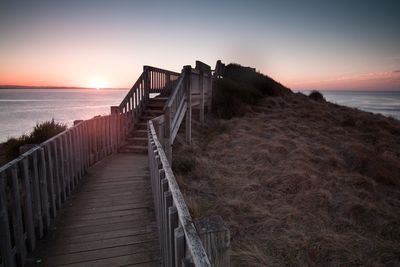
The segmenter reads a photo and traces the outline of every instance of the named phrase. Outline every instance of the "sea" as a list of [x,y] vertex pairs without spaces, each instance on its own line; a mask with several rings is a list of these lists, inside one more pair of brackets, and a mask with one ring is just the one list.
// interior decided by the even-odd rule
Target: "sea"
[[[345,106],[356,108],[364,111],[381,114],[385,116],[391,117],[400,120],[400,91],[354,91],[337,90],[333,91],[320,91],[323,95],[326,100],[330,102]],[[303,90],[301,91],[296,91],[307,95],[312,92],[309,90]]]
[[98,90],[94,89],[0,89],[0,142],[4,142],[11,137],[18,137],[23,134],[30,133],[35,125],[42,122],[52,120],[72,126],[74,120],[83,120],[91,118],[97,115],[105,115],[110,114],[110,106],[118,106],[127,93],[129,89],[102,89]]
[[[110,113],[110,106],[119,105],[121,101],[128,91],[128,89],[84,89],[0,89],[0,142],[4,142],[11,137],[17,137],[25,133],[30,133],[36,124],[53,119],[57,122],[65,123],[69,126],[73,125],[73,120],[82,120],[91,118],[97,115],[106,115]],[[342,105],[357,108],[365,111],[382,114],[400,120],[400,91],[320,91],[328,101]],[[308,95],[309,91],[301,91],[303,93]]]

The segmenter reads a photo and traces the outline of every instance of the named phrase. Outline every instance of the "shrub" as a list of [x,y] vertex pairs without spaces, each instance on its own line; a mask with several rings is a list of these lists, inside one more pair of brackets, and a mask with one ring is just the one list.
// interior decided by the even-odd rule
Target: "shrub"
[[50,120],[52,121],[47,121],[36,125],[33,130],[33,131],[30,136],[31,139],[33,143],[38,144],[39,144],[56,135],[66,130],[67,126],[64,124],[58,123],[54,121],[54,119]]
[[281,96],[291,91],[286,88],[281,84],[269,77],[260,73],[256,72],[254,68],[246,67],[241,66],[237,64],[230,64],[226,66],[225,75],[224,77],[245,85],[250,86],[260,91],[263,95],[274,96]]
[[325,101],[325,99],[322,94],[323,93],[318,92],[320,91],[313,90],[309,95],[310,98],[316,101]]
[[11,160],[19,156],[19,148],[24,145],[31,144],[39,144],[56,135],[66,130],[67,126],[61,123],[56,123],[53,118],[52,120],[47,122],[39,123],[35,126],[32,132],[28,135],[25,134],[17,138],[11,138],[7,140],[4,144],[4,148],[6,160]]
[[213,112],[217,117],[225,119],[231,119],[232,117],[241,115],[244,113],[246,104],[252,105],[257,103],[257,102],[262,96],[261,92],[251,86],[247,86],[233,81],[227,78],[214,81],[213,89]]

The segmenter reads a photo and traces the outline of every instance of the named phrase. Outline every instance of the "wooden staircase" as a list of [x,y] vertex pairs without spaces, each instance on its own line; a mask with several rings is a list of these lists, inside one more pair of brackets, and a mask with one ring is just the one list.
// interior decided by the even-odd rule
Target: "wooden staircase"
[[120,153],[127,153],[146,154],[148,149],[147,126],[147,122],[163,114],[164,114],[164,107],[169,97],[159,96],[154,98],[150,98],[143,112],[140,116],[138,121],[134,125],[133,130],[129,134],[127,139],[125,143],[119,150]]

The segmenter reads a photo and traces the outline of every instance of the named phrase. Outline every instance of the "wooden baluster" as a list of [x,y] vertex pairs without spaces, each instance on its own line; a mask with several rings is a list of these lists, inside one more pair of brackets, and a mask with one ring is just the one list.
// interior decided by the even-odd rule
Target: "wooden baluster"
[[[32,201],[32,189],[30,181],[31,179],[29,173],[28,164],[28,160],[25,158],[19,162],[19,171],[21,175],[21,181],[23,184],[23,188],[25,192],[24,213],[25,230],[27,234],[27,243],[29,251],[34,251],[36,244],[36,239],[34,225]],[[0,195],[2,194],[0,191]]]
[[[178,215],[177,210],[175,206],[173,206],[168,208],[168,225],[169,225],[168,229],[168,233],[169,259],[169,264],[170,266],[174,266],[175,262],[175,230],[178,226]],[[171,204],[172,206],[172,195],[171,197]]]
[[176,227],[174,235],[175,239],[174,241],[175,257],[175,267],[183,267],[182,262],[185,257],[185,237],[183,228],[181,226],[177,228]]
[[39,168],[39,173],[40,191],[41,199],[42,215],[43,219],[44,229],[46,232],[50,225],[49,200],[47,184],[47,179],[46,162],[44,150],[45,149],[41,148],[38,150]]
[[6,197],[6,175],[3,171],[0,174],[0,238],[1,236],[0,249],[1,254],[3,266],[11,266],[11,267],[15,266],[14,257],[14,253],[12,249],[11,236],[11,230],[10,223],[8,215],[8,205]]
[[14,240],[16,248],[17,264],[20,265],[24,265],[26,258],[27,253],[26,251],[24,234],[22,213],[21,204],[21,197],[17,166],[14,164],[12,167],[8,168],[7,175],[8,181],[10,181],[9,187],[11,191],[11,212],[13,228]]
[[50,202],[50,209],[52,218],[56,218],[56,199],[55,186],[55,182],[53,168],[53,160],[51,152],[51,143],[47,143],[44,148],[45,156],[46,168],[47,178],[47,182],[49,194]]
[[31,180],[33,203],[33,207],[34,205],[33,212],[34,210],[33,215],[35,223],[37,234],[39,238],[43,238],[43,229],[42,212],[41,205],[40,190],[39,177],[38,168],[37,151],[35,151],[29,155],[30,159],[31,171],[32,182]]
[[57,157],[58,169],[57,167],[61,192],[61,202],[65,202],[67,197],[66,188],[67,187],[66,183],[66,179],[64,155],[64,148],[63,139],[61,135],[57,140],[57,151],[56,153]]

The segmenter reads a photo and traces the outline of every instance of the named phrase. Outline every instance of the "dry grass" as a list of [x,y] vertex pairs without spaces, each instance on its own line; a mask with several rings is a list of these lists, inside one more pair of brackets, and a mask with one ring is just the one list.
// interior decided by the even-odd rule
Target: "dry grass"
[[221,215],[230,229],[232,236],[232,259],[235,266],[377,266],[400,266],[400,123],[393,119],[327,103],[317,102],[299,94],[293,94],[283,97],[268,98],[241,117],[226,121],[209,119],[208,128],[196,132],[193,149],[175,148],[176,155],[190,154],[195,160],[195,167],[185,175],[177,176],[194,217]]

